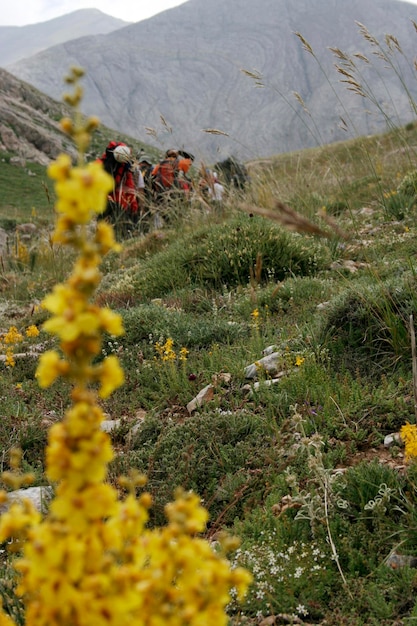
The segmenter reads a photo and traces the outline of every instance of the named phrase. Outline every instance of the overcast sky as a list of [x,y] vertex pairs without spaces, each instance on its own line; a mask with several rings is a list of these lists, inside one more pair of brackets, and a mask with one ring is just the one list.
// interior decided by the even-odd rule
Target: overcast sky
[[107,14],[129,22],[136,22],[150,17],[167,9],[183,4],[186,0],[0,0],[0,26],[19,26],[46,21],[72,12],[84,8],[96,8]]

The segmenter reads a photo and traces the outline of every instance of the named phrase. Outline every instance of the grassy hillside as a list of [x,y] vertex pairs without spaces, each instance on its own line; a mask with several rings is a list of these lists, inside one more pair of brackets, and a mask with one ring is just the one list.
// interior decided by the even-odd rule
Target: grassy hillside
[[[112,422],[111,436],[117,454],[110,468],[110,482],[134,468],[146,474],[154,503],[149,524],[163,524],[164,508],[178,484],[199,494],[210,514],[206,537],[214,539],[225,528],[241,537],[242,544],[231,560],[252,569],[255,579],[244,605],[229,604],[230,624],[312,623],[340,626],[411,624],[417,615],[414,566],[417,555],[417,524],[416,461],[404,457],[404,447],[397,434],[404,424],[416,422],[416,389],[413,380],[413,327],[416,310],[416,241],[417,176],[415,170],[416,125],[382,134],[248,164],[251,180],[244,193],[229,189],[221,212],[197,196],[190,204],[173,207],[169,224],[123,241],[123,252],[106,256],[97,300],[122,314],[126,334],[105,339],[103,355],[117,354],[123,365],[127,382],[101,405]],[[2,355],[8,355],[7,330],[14,325],[23,336],[13,348],[17,354],[13,365],[5,359],[0,364],[2,386],[0,440],[5,468],[10,449],[17,444],[23,449],[23,468],[34,472],[38,486],[46,483],[43,452],[49,426],[60,419],[69,402],[64,382],[40,392],[35,377],[36,360],[29,353],[53,345],[43,329],[38,337],[24,335],[29,326],[41,326],[47,315],[37,304],[56,283],[66,277],[71,260],[66,251],[50,243],[52,203],[45,199],[45,173],[39,166],[34,177],[6,162],[3,169],[5,191],[0,206],[0,220],[31,221],[38,229],[32,239],[23,240],[10,231],[12,246],[2,260],[1,297]],[[0,585],[7,609],[19,617],[20,602],[14,595],[8,558],[2,553]],[[262,366],[264,351],[273,353],[273,367]],[[205,397],[193,407],[190,402],[205,388]],[[384,438],[395,433],[389,448]],[[101,135],[94,149],[106,143]]]

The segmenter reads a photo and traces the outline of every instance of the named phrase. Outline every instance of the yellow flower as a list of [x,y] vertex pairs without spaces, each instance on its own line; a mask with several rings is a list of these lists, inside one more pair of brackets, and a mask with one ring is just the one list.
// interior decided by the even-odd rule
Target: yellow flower
[[167,504],[165,508],[166,515],[169,521],[177,526],[184,532],[191,534],[202,532],[205,528],[206,523],[208,519],[208,512],[200,505],[200,498],[193,492],[186,492],[182,489],[178,489],[175,495],[176,497],[175,502]]
[[[194,536],[205,529],[208,514],[195,493],[178,490],[174,502],[166,506],[168,526],[151,530],[146,527],[151,498],[146,492],[136,499],[136,490],[143,485],[143,478],[134,473],[120,484],[130,491],[125,501],[119,500],[117,491],[107,480],[108,466],[114,455],[110,437],[100,429],[104,414],[98,404],[98,397],[106,398],[124,381],[124,373],[116,356],[111,356],[96,364],[101,349],[103,334],[120,335],[123,331],[121,316],[93,304],[94,293],[100,279],[100,266],[103,254],[117,247],[109,225],[99,224],[95,236],[90,238],[84,225],[97,213],[102,212],[111,180],[98,163],[83,166],[83,147],[87,145],[95,120],[77,121],[66,120],[62,126],[80,149],[79,167],[72,167],[69,156],[61,155],[48,169],[55,182],[58,215],[53,240],[72,247],[79,253],[72,273],[65,284],[59,285],[44,299],[43,306],[52,315],[43,327],[59,339],[63,358],[53,349],[41,356],[36,374],[40,387],[48,387],[61,375],[72,382],[71,403],[62,421],[50,427],[46,452],[46,476],[55,486],[54,497],[45,516],[41,516],[30,503],[14,504],[0,518],[0,542],[22,551],[13,563],[19,575],[16,592],[24,602],[27,626],[74,624],[118,626],[125,624],[157,626],[226,626],[228,620],[225,610],[233,587],[242,595],[251,581],[248,572],[232,568],[227,560],[216,554],[206,540]],[[83,94],[78,80],[84,71],[73,67],[66,81],[74,87],[74,93],[66,97],[68,103],[78,105]],[[164,345],[156,344],[155,349],[163,361],[176,359],[172,338],[168,338]],[[3,339],[6,346],[22,340],[20,333],[13,326]],[[0,626],[14,625],[0,608]],[[10,473],[8,484],[22,484],[20,476]],[[25,331],[27,336],[38,336],[34,325]],[[179,358],[185,359],[188,351],[182,347]],[[19,465],[11,454],[12,469]]]
[[405,454],[406,460],[417,457],[417,425],[408,423],[405,425],[403,425],[400,431],[401,438],[402,438],[405,444]]
[[122,319],[120,315],[115,313],[108,308],[101,308],[98,313],[101,325],[102,330],[103,330],[111,335],[118,336],[122,335],[124,331]]
[[36,325],[30,325],[26,330],[26,336],[30,338],[31,337],[36,337],[40,334],[38,329]]
[[3,341],[7,344],[15,344],[20,342],[24,339],[23,338],[22,334],[19,332],[15,326],[11,326],[8,331],[9,332],[5,333],[3,337]]
[[49,387],[61,375],[68,371],[68,364],[60,358],[57,352],[52,350],[53,351],[48,351],[41,355],[36,373],[36,377],[40,386],[44,388]]
[[100,221],[97,225],[96,236],[96,240],[100,247],[100,251],[102,255],[106,255],[109,251],[120,252],[121,248],[121,245],[117,243],[115,239],[114,230],[110,224],[108,224],[104,221]]
[[116,389],[124,383],[124,373],[116,356],[113,355],[106,358],[99,369],[99,377],[101,385],[99,392],[99,396],[102,398],[107,398]]
[[174,361],[177,355],[173,349],[173,345],[174,343],[173,338],[169,337],[162,346],[158,341],[155,345],[155,349],[162,361]]
[[295,365],[298,367],[304,363],[305,362],[305,358],[298,355],[296,356]]
[[70,174],[72,164],[71,163],[71,158],[66,154],[60,154],[55,161],[50,164],[47,170],[48,175],[51,179],[59,181],[60,180],[64,180],[68,178]]
[[10,367],[14,367],[15,365],[15,361],[14,357],[13,348],[9,347],[6,351],[6,358],[5,362],[6,366]]

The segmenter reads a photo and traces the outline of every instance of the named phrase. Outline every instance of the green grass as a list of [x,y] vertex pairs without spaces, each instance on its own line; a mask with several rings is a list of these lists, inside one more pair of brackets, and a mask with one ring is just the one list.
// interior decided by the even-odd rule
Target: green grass
[[50,223],[53,219],[54,214],[53,210],[54,194],[52,181],[47,178],[46,168],[40,164],[28,161],[24,167],[10,163],[11,154],[2,152],[0,156],[1,163],[0,174],[0,183],[2,191],[2,196],[0,206],[0,225],[7,229],[21,223],[31,221],[35,218],[43,222]]

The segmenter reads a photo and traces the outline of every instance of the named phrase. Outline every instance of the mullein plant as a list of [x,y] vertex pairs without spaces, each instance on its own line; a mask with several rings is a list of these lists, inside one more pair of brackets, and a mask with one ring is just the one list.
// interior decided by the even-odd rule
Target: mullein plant
[[[119,496],[117,489],[106,481],[107,468],[114,455],[109,436],[100,429],[104,416],[99,404],[124,382],[123,371],[116,356],[112,355],[98,363],[104,332],[115,337],[123,333],[121,318],[109,309],[94,305],[94,293],[100,281],[100,265],[105,254],[119,249],[111,225],[102,220],[92,229],[93,218],[104,210],[112,181],[99,162],[85,163],[84,154],[98,121],[92,118],[84,121],[79,112],[82,70],[74,68],[66,80],[74,89],[65,99],[75,110],[74,119],[62,119],[62,127],[76,142],[79,154],[78,165],[72,166],[69,156],[61,155],[49,166],[49,175],[55,182],[57,215],[53,239],[56,244],[73,247],[77,255],[71,275],[65,283],[56,285],[42,305],[51,314],[43,328],[57,338],[60,349],[45,352],[40,359],[36,374],[40,388],[50,387],[60,376],[68,381],[71,389],[71,402],[62,421],[50,428],[46,453],[46,476],[54,486],[54,497],[45,516],[39,513],[30,502],[12,503],[0,519],[0,543],[6,543],[11,552],[17,579],[16,593],[23,601],[26,626],[89,626],[133,624],[141,626],[227,625],[226,607],[234,593],[243,596],[250,583],[250,575],[245,569],[233,568],[225,554],[236,545],[233,537],[226,538],[217,552],[203,536],[208,516],[195,493],[178,490],[172,503],[166,506],[167,525],[153,530],[146,526],[152,497],[146,492],[136,495],[147,479],[135,474],[120,479],[120,487],[126,496]],[[27,484],[26,478],[15,471],[2,476],[14,489]],[[0,626],[11,626],[16,623],[0,608]],[[0,501],[7,502],[7,493],[2,491]],[[16,468],[16,453],[10,463]]]

